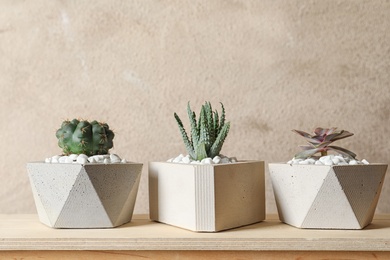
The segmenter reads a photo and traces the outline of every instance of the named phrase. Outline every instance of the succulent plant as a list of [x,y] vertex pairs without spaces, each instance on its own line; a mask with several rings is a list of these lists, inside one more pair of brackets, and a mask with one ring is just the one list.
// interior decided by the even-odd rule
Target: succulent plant
[[183,124],[178,115],[173,113],[179,127],[186,149],[191,158],[195,160],[201,160],[208,157],[212,158],[219,155],[221,149],[225,139],[226,138],[230,128],[230,122],[225,122],[225,110],[223,104],[221,103],[222,110],[220,118],[217,110],[213,111],[210,102],[205,102],[201,109],[198,122],[197,121],[195,112],[191,110],[189,101],[187,104],[187,111],[190,122],[191,130],[191,140],[188,136],[184,128]]
[[321,156],[326,156],[327,152],[331,150],[343,155],[351,158],[355,158],[356,154],[344,148],[336,146],[330,145],[335,141],[349,137],[353,135],[353,133],[343,130],[336,131],[337,127],[328,128],[330,129],[318,127],[314,131],[314,135],[311,135],[305,132],[298,130],[291,130],[294,132],[304,137],[307,141],[309,145],[299,146],[304,150],[293,156],[297,159],[305,159],[311,157],[317,153],[321,153]]
[[107,154],[109,149],[113,148],[113,141],[114,135],[113,131],[109,129],[109,126],[105,123],[98,122],[95,120],[91,122],[84,120],[73,119],[72,121],[67,120],[62,123],[61,128],[57,130],[56,135],[58,139],[58,145],[62,148],[65,155],[74,154],[85,154],[89,156],[103,154]]

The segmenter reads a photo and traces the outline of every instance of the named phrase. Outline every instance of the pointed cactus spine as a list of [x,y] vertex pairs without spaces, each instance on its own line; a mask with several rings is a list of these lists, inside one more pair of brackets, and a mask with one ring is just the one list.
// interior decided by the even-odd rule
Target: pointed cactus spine
[[58,139],[58,144],[60,148],[62,148],[64,155],[75,154],[85,154],[89,156],[103,154],[107,154],[109,150],[113,147],[113,142],[114,134],[107,124],[98,122],[95,120],[91,122],[84,120],[73,119],[72,121],[67,120],[62,123],[61,127],[57,130],[56,135]]

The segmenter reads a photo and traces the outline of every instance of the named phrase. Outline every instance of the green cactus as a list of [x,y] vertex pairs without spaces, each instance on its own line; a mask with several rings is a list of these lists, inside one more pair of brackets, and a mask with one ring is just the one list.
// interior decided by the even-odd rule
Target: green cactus
[[73,154],[85,154],[89,156],[103,154],[107,154],[109,149],[113,148],[113,141],[114,135],[113,131],[109,129],[109,126],[105,123],[97,122],[96,120],[89,122],[85,120],[80,120],[74,119],[70,121],[68,119],[62,123],[61,128],[57,130],[56,135],[58,139],[58,143],[59,147],[63,149],[63,153],[66,155]]
[[218,155],[226,138],[230,128],[230,122],[225,123],[225,110],[223,105],[221,102],[222,113],[220,118],[217,111],[213,111],[210,102],[207,102],[202,106],[198,122],[197,121],[195,112],[191,110],[189,102],[188,101],[187,111],[190,122],[191,130],[191,138],[190,140],[184,128],[183,124],[178,115],[173,113],[179,127],[186,149],[191,158],[195,160],[201,160],[208,157],[212,158]]

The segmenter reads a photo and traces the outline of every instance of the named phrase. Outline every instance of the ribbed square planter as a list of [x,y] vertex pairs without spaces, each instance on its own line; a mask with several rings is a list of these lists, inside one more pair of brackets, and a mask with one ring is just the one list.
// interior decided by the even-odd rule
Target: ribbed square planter
[[265,219],[265,195],[264,172],[264,161],[248,161],[226,164],[204,165],[182,164],[163,162],[149,162],[149,184],[150,218],[156,221],[199,232],[214,232],[233,228],[259,222]]
[[33,162],[27,164],[27,168],[37,210],[41,222],[53,228],[106,228],[115,227],[131,221],[141,175],[142,168],[142,164],[134,163],[92,164],[78,164]]
[[373,218],[387,169],[387,165],[382,164],[330,166],[320,165],[292,165],[284,163],[269,163],[269,170],[280,220],[290,225],[300,228],[331,229],[361,229],[370,224]]

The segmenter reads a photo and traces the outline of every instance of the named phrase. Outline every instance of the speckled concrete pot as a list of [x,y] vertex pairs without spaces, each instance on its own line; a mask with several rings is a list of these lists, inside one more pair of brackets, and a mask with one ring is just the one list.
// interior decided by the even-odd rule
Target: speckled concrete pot
[[199,232],[214,232],[259,222],[265,219],[265,195],[264,172],[264,162],[255,161],[224,164],[204,165],[184,164],[161,162],[149,162],[149,198],[150,218],[156,221]]
[[141,175],[142,168],[142,164],[134,163],[96,164],[55,164],[40,162],[27,163],[27,168],[37,210],[41,222],[53,228],[106,228],[115,227],[131,221]]
[[383,164],[355,165],[336,166],[314,165],[292,165],[284,163],[269,163],[269,170],[275,197],[280,220],[290,225],[300,228],[329,229],[361,229],[370,224],[373,218],[386,173],[387,165]]

